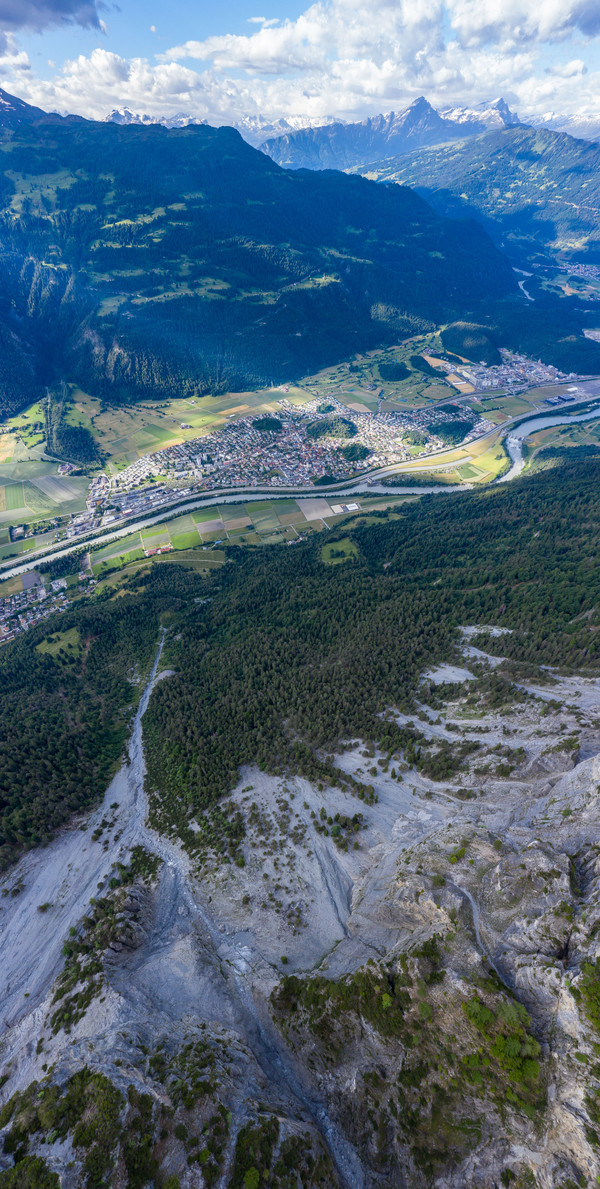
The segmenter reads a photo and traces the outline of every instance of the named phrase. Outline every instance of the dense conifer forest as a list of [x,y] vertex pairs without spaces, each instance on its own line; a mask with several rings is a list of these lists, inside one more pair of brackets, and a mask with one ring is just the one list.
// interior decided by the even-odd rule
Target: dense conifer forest
[[383,713],[390,706],[411,711],[422,673],[435,662],[452,657],[459,624],[500,625],[513,629],[501,642],[502,653],[516,663],[556,665],[594,671],[600,667],[598,634],[600,519],[599,461],[594,457],[567,462],[553,458],[536,476],[480,493],[425,497],[391,522],[383,512],[374,524],[343,526],[358,548],[358,556],[337,566],[323,566],[319,537],[292,547],[231,548],[229,563],[209,578],[168,563],[128,578],[126,594],[111,598],[108,590],[52,620],[52,637],[77,627],[81,645],[53,655],[38,648],[49,634],[42,625],[0,651],[0,678],[4,695],[0,723],[0,843],[5,864],[23,848],[43,841],[75,811],[89,807],[100,796],[121,756],[129,719],[157,643],[160,621],[169,628],[165,658],[175,675],[156,686],[144,722],[150,781],[165,821],[184,822],[189,812],[213,805],[236,783],[239,764],[256,760],[268,771],[292,770],[326,781],[334,774],[326,757],[340,740],[364,739],[440,775],[450,771],[456,756],[430,756],[417,728],[400,728]]

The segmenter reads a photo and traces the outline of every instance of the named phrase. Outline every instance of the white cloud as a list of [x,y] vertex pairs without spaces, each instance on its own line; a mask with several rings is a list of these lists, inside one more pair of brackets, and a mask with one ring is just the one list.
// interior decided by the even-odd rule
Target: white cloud
[[[68,61],[50,82],[36,79],[15,61],[15,91],[39,106],[99,117],[118,105],[155,116],[183,111],[214,123],[233,122],[244,116],[260,114],[270,119],[295,116],[314,121],[334,114],[347,119],[403,106],[422,93],[436,104],[473,103],[503,93],[516,109],[573,111],[600,107],[600,80],[590,39],[600,32],[600,3],[596,0],[464,0],[370,0],[315,0],[294,21],[251,17],[249,34],[214,36],[177,45],[151,62],[143,58],[127,59],[102,48]],[[59,4],[70,3],[74,9],[78,0],[55,0]],[[0,58],[0,70],[9,69]]]
[[588,69],[585,63],[580,59],[575,59],[563,64],[546,67],[545,73],[559,78],[572,79],[579,77],[588,73]]
[[594,0],[540,0],[539,4],[523,0],[451,0],[448,6],[451,17],[451,24],[464,45],[480,45],[490,41],[503,42],[507,45],[541,42],[557,42],[578,31],[585,36],[596,36],[600,31],[600,5]]
[[22,72],[30,70],[30,62],[27,53],[20,48],[13,34],[0,32],[0,75],[17,78],[22,77]]

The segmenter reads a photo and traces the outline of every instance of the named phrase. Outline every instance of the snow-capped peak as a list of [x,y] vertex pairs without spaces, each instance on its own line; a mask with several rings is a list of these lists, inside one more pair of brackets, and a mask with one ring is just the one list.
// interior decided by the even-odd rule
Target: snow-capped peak
[[470,107],[459,107],[442,109],[439,114],[445,119],[460,124],[480,124],[489,129],[518,126],[521,122],[517,113],[512,112],[503,98],[499,97],[493,100],[483,102]]

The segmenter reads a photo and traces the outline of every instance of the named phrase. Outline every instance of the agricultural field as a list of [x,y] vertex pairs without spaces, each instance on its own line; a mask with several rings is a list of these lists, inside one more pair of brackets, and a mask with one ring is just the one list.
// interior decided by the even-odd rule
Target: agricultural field
[[90,481],[82,475],[59,476],[57,464],[33,460],[14,464],[0,464],[0,526],[27,523],[70,515],[85,509],[85,501]]
[[[106,405],[72,385],[71,392],[73,404],[67,419],[88,429],[94,437],[109,474],[116,474],[144,455],[205,435],[222,428],[233,418],[277,411],[277,401],[284,397],[281,388],[158,402],[142,401],[130,406]],[[288,398],[299,404],[307,402],[312,397],[300,389],[290,388]]]
[[44,436],[37,431],[44,421],[42,404],[37,403],[7,422],[9,432],[0,433],[0,526],[27,523],[70,515],[84,510],[90,479],[80,474],[61,476],[58,472],[58,462],[44,456]]
[[319,531],[356,516],[367,517],[369,512],[402,504],[413,497],[401,496],[369,498],[346,506],[323,498],[264,500],[244,504],[212,505],[118,539],[91,553],[92,571],[97,578],[116,567],[123,567],[151,558],[155,561],[181,558],[193,549],[199,550],[200,566],[214,565],[217,558],[225,561],[225,554],[213,546],[222,544],[237,545],[259,545],[291,543],[314,531]]

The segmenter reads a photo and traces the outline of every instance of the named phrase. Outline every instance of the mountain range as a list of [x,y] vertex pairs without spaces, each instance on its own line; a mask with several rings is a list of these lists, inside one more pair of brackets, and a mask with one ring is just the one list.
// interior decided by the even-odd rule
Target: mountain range
[[[219,122],[218,126],[234,126],[247,142],[258,148],[266,137],[280,137],[305,127],[319,127],[325,123],[335,123],[334,118],[308,120],[302,117],[293,117],[270,120],[260,115],[251,116],[247,115],[230,122]],[[207,124],[208,121],[182,112],[169,116],[154,116],[133,112],[127,107],[112,110],[106,118],[106,122],[112,122],[122,126],[136,124],[150,125],[159,124],[168,128],[186,127],[190,125]]]
[[89,121],[44,114],[1,92],[0,141],[4,171],[0,173],[0,339],[4,346],[0,367],[4,408],[15,407],[52,378],[75,379],[84,389],[112,399],[238,389],[288,379],[434,323],[486,308],[493,301],[517,293],[512,269],[478,223],[441,218],[413,191],[340,174],[287,171],[247,144],[234,129],[192,125],[169,130],[161,126]]
[[[249,143],[257,147],[265,147],[265,151],[281,164],[279,156],[288,153],[291,167],[301,167],[300,155],[306,150],[314,161],[318,160],[318,144],[327,142],[326,128],[333,125],[337,127],[336,142],[338,149],[343,142],[342,128],[350,128],[349,139],[354,139],[365,125],[372,125],[374,129],[394,128],[414,106],[422,107],[426,100],[419,98],[402,111],[375,115],[361,122],[343,120],[333,116],[316,117],[292,116],[269,119],[260,115],[238,117],[229,121]],[[437,110],[428,105],[433,113],[446,123],[441,126],[445,138],[453,139],[457,133],[455,128],[447,125],[462,126],[462,135],[472,135],[503,127],[513,127],[520,124],[568,133],[577,139],[600,140],[600,113],[581,112],[568,115],[552,111],[542,113],[526,110],[519,116],[511,110],[502,97],[473,105],[451,106]],[[208,121],[182,112],[171,116],[143,114],[123,108],[113,110],[105,119],[120,124],[140,123],[145,124],[159,123],[166,127],[179,127]],[[271,141],[284,137],[288,137],[306,130],[314,130],[316,144],[307,148],[303,138],[280,145],[271,145]],[[432,118],[430,133],[440,129],[439,123]],[[312,165],[305,161],[306,167],[323,168],[320,164]],[[333,160],[331,167],[340,167]],[[405,151],[394,148],[393,152]],[[426,143],[437,143],[432,139]]]
[[413,186],[442,213],[453,217],[477,217],[503,249],[526,255],[536,251],[553,256],[566,252],[591,261],[600,259],[600,145],[546,129],[518,126],[491,131],[482,136],[455,143],[421,149],[412,153],[361,165],[356,171],[376,180]]
[[525,122],[534,126],[541,126],[553,131],[565,132],[576,138],[595,141],[600,140],[600,112],[594,113],[581,112],[568,115],[558,112],[550,111],[542,114],[532,113],[526,117]]
[[403,155],[425,146],[436,145],[481,134],[490,128],[519,125],[519,120],[502,99],[472,109],[462,108],[450,109],[440,114],[424,97],[420,97],[404,110],[375,116],[357,123],[345,124],[337,122],[314,128],[304,128],[265,141],[259,148],[285,168],[346,169],[379,158]]

